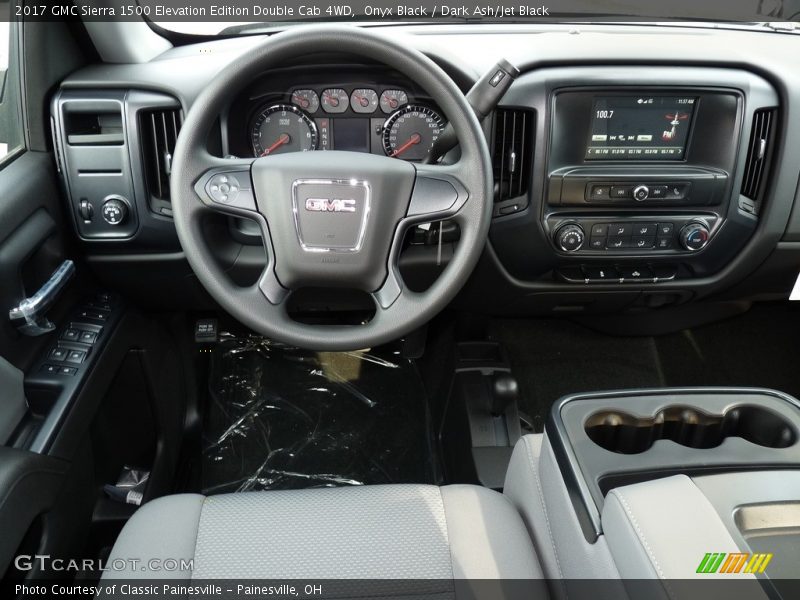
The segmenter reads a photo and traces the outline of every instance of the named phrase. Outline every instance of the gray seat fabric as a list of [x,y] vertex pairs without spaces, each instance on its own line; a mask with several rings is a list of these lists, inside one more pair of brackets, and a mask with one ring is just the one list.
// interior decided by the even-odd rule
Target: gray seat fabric
[[[207,497],[192,494],[176,495],[155,500],[141,507],[123,529],[109,559],[104,579],[120,578],[245,579],[267,578],[272,579],[540,579],[542,574],[531,542],[519,514],[501,494],[476,486],[383,485],[377,486],[241,493]],[[149,569],[150,560],[193,561],[182,569],[163,563],[170,571]],[[141,562],[121,569],[131,559]]]

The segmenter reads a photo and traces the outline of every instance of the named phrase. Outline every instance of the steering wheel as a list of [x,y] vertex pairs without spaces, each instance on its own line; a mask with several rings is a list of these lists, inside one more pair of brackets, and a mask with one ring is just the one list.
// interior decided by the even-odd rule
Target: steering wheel
[[[490,156],[482,128],[461,91],[443,70],[421,53],[387,37],[355,27],[309,26],[274,35],[224,68],[197,98],[186,116],[174,153],[171,178],[171,194],[176,231],[189,263],[205,289],[230,314],[255,331],[281,342],[316,350],[356,350],[392,341],[429,321],[451,301],[471,273],[485,245],[491,217],[493,184]],[[447,116],[459,140],[461,154],[456,164],[413,164],[396,158],[344,151],[295,152],[253,159],[222,159],[209,154],[207,137],[232,94],[264,72],[311,53],[345,53],[389,65],[425,89]],[[257,283],[247,287],[235,285],[218,264],[201,226],[209,211],[247,218],[259,223],[268,257],[267,264]],[[405,287],[397,267],[405,232],[414,224],[451,219],[460,226],[460,240],[448,266],[425,292],[414,292]],[[292,291],[305,287],[345,287],[370,293],[377,307],[373,318],[363,325],[316,325],[300,323],[289,316],[286,299]]]

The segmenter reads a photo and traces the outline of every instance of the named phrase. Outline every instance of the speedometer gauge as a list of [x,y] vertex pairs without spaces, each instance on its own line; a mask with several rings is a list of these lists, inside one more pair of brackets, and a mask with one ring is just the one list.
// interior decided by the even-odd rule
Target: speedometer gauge
[[280,153],[315,150],[317,145],[317,129],[315,123],[300,109],[294,105],[278,104],[265,109],[254,120],[252,128],[252,143],[255,156],[260,157]]
[[383,140],[384,150],[387,156],[413,161],[418,161],[427,157],[444,127],[444,120],[441,115],[432,109],[418,105],[408,105],[392,114],[385,122],[383,132]]

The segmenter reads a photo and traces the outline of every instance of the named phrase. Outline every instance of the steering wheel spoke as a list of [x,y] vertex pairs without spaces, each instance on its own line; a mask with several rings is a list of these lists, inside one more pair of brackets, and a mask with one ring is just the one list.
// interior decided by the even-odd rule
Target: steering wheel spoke
[[404,225],[426,222],[432,222],[454,217],[469,199],[469,194],[466,187],[462,182],[462,174],[463,166],[458,163],[451,165],[416,165],[416,175],[414,187]]

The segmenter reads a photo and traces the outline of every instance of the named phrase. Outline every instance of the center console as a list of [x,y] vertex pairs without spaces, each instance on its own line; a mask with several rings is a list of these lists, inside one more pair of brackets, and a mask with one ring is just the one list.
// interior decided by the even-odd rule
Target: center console
[[[796,567],[800,554],[800,401],[770,389],[699,388],[604,392],[568,396],[554,405],[542,435],[524,435],[513,452],[503,491],[519,510],[540,552],[546,576],[564,581],[569,597],[614,598],[795,598],[800,580]],[[615,589],[610,580],[620,580],[625,590]]]

